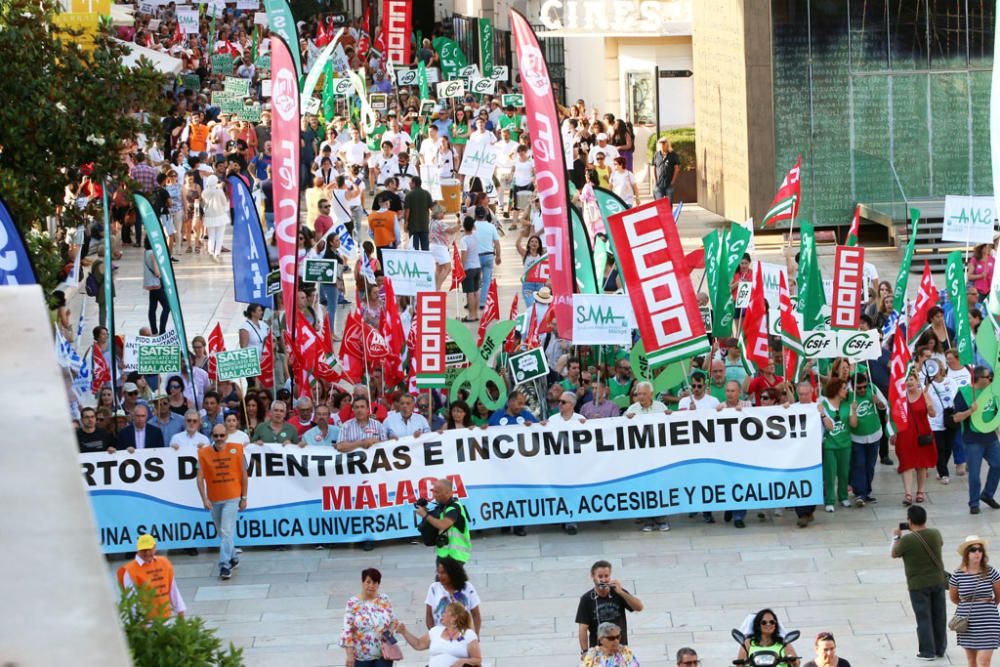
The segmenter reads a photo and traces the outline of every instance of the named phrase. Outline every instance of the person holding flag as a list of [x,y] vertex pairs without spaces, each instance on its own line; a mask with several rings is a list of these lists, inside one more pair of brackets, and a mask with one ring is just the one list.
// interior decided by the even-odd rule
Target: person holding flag
[[[980,500],[994,509],[1000,509],[1000,504],[994,499],[1000,480],[1000,446],[995,429],[984,428],[974,422],[972,418],[977,412],[992,422],[997,414],[997,402],[990,388],[994,378],[994,373],[984,366],[977,366],[973,373],[973,385],[960,387],[955,398],[955,422],[961,424],[962,432],[962,439],[968,464],[968,482],[970,514],[980,514]],[[981,468],[984,458],[989,466],[985,488],[981,482]],[[983,405],[979,405],[979,397],[989,396],[983,399]]]

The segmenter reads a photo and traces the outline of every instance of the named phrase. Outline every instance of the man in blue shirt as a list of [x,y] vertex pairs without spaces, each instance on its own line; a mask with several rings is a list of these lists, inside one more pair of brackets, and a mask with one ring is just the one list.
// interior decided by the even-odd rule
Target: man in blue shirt
[[302,448],[307,445],[322,446],[334,446],[338,439],[340,431],[339,426],[330,426],[330,408],[324,404],[317,404],[314,410],[313,419],[316,425],[304,433],[299,443]]
[[525,409],[526,400],[524,394],[519,390],[514,389],[509,393],[508,400],[505,408],[498,410],[489,418],[488,423],[491,426],[522,425],[530,425],[538,422],[538,419],[530,412]]
[[164,438],[164,442],[168,444],[174,435],[185,430],[185,424],[183,416],[170,410],[169,397],[161,391],[157,393],[154,399],[155,415],[150,419],[150,423],[161,430]]
[[268,177],[267,168],[272,165],[271,142],[266,140],[263,150],[254,157],[250,164],[251,172],[256,182],[265,181]]

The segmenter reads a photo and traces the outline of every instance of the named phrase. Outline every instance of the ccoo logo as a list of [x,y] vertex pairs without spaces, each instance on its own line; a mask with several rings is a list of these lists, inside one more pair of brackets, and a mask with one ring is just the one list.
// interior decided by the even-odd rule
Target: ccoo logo
[[535,45],[527,44],[522,47],[519,63],[521,79],[531,88],[536,95],[541,96],[550,94],[550,83],[543,55]]
[[295,112],[298,108],[297,99],[298,87],[292,72],[288,69],[280,69],[272,83],[272,105],[284,121],[292,120]]

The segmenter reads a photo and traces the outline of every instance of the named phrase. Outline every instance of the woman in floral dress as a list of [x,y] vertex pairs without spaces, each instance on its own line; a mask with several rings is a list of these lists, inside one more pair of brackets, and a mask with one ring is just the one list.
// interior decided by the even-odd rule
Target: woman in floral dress
[[394,661],[383,656],[383,642],[395,642],[394,636],[399,622],[395,615],[389,597],[378,592],[381,581],[381,574],[377,569],[369,568],[362,571],[362,590],[360,595],[353,596],[347,601],[340,644],[346,651],[346,667],[390,667]]

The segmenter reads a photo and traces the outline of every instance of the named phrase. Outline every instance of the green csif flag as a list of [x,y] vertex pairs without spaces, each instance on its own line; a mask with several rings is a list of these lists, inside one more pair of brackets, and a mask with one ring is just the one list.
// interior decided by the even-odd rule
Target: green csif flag
[[433,40],[433,44],[434,50],[438,53],[442,71],[442,81],[450,80],[457,77],[459,71],[468,65],[466,57],[455,40],[443,37],[439,37]]
[[178,337],[182,348],[184,365],[188,364],[189,352],[183,318],[179,300],[179,295],[167,246],[162,227],[149,201],[142,194],[135,194],[134,199],[155,260],[160,273],[160,282],[164,291]]
[[720,333],[720,329],[716,326],[718,322],[719,307],[717,303],[718,286],[720,278],[722,261],[721,250],[724,237],[724,230],[715,230],[702,238],[705,255],[705,275],[713,312],[712,331],[712,336],[727,336],[732,334]]
[[968,306],[966,297],[965,274],[961,251],[956,250],[948,254],[946,277],[947,293],[955,312],[955,345],[958,351],[960,363],[964,365],[974,364],[974,358]]
[[817,329],[823,321],[821,311],[825,303],[825,294],[817,256],[814,226],[807,221],[802,221],[800,236],[800,257],[797,276],[798,286],[798,300],[797,309],[802,313],[804,330],[809,331]]
[[910,208],[910,214],[912,223],[910,236],[895,283],[893,307],[896,312],[902,314],[905,302],[907,287],[912,259],[913,256],[918,224],[921,214],[920,210],[915,208]]
[[571,206],[572,241],[574,258],[574,274],[578,292],[582,294],[599,294],[593,259],[593,253],[590,243],[589,235],[584,225],[580,214],[575,206]]
[[492,76],[494,64],[493,51],[493,44],[494,36],[492,22],[490,18],[480,18],[478,22],[479,45],[480,55],[480,70],[483,77],[488,78]]
[[748,247],[753,233],[740,225],[733,224],[728,231],[718,230],[704,237],[703,242],[705,249],[706,273],[713,313],[712,335],[716,337],[728,337],[733,335],[732,326],[735,313],[735,305],[730,287],[731,282],[739,265],[740,260]]
[[607,241],[607,251],[615,260],[620,276],[621,274],[621,268],[618,262],[613,240],[608,225],[608,220],[610,216],[628,209],[628,207],[624,201],[613,192],[604,188],[596,187],[594,191],[599,209],[604,222],[605,234]]
[[283,38],[291,53],[296,71],[296,77],[302,78],[302,72],[301,57],[296,23],[287,0],[264,0],[264,7],[267,15],[269,31]]
[[426,70],[426,66],[423,60],[418,61],[418,80],[420,99],[422,100],[426,100],[430,98],[429,87]]

